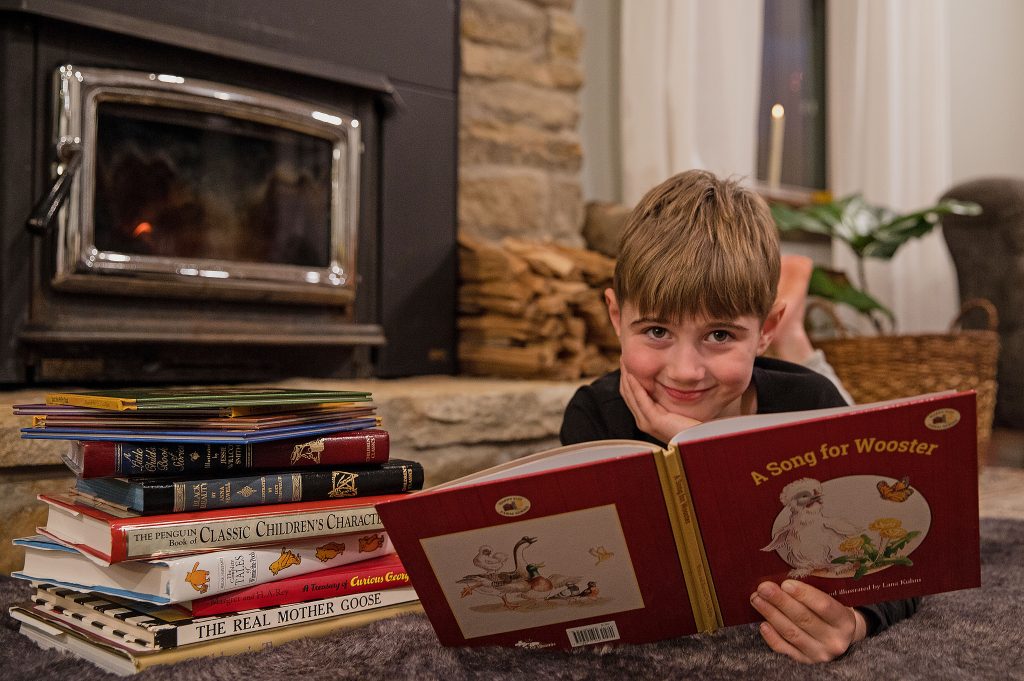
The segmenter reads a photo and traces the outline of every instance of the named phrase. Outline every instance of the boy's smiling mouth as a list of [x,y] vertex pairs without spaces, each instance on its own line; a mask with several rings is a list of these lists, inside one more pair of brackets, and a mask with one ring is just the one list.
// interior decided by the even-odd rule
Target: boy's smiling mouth
[[698,389],[681,390],[672,388],[660,383],[660,387],[664,390],[667,396],[674,401],[685,402],[693,402],[698,400],[705,396],[711,389],[710,387]]

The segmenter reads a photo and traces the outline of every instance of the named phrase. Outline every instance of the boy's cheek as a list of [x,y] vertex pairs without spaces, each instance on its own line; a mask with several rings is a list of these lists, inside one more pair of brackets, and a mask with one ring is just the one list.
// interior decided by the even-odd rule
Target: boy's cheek
[[654,385],[654,379],[658,370],[658,363],[650,354],[640,351],[629,351],[624,345],[620,360],[623,369],[639,381],[642,387],[649,393],[653,391]]

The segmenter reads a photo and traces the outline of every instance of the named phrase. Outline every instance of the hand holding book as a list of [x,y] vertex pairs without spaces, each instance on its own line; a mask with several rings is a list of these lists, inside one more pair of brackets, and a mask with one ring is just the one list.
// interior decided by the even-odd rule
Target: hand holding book
[[700,424],[700,422],[688,417],[670,412],[655,402],[643,387],[637,378],[622,365],[620,381],[620,393],[636,420],[637,426],[641,431],[651,434],[662,442],[668,442],[675,436],[686,429]]

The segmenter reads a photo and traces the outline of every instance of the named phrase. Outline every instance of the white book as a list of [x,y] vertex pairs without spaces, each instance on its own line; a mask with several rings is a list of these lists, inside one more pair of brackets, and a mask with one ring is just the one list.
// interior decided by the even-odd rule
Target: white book
[[296,575],[309,573],[393,553],[394,549],[386,532],[378,530],[302,541],[293,541],[271,546],[234,548],[184,556],[101,565],[73,548],[41,535],[16,539],[13,543],[25,549],[25,566],[11,575],[18,578],[122,597],[160,605],[185,602]]
[[[170,622],[174,635],[166,648],[180,647],[243,634],[249,634],[321,620],[335,618],[381,608],[418,601],[413,587],[399,587],[378,591],[373,591],[238,612]],[[58,627],[87,631],[93,636],[110,642],[136,653],[146,652],[155,648],[115,627],[100,626],[77,617],[72,612],[55,608],[49,603],[32,604],[26,603],[14,606],[11,610],[12,615],[19,609],[30,612]]]
[[230,655],[264,650],[293,640],[325,636],[344,628],[361,626],[376,620],[402,614],[422,611],[417,601],[399,605],[387,606],[339,617],[317,620],[301,624],[253,632],[180,647],[141,650],[138,646],[124,641],[115,641],[97,636],[95,631],[90,631],[69,623],[55,622],[34,608],[14,606],[9,611],[12,618],[20,622],[20,632],[43,648],[67,652],[116,674],[130,675],[152,667],[200,657]]

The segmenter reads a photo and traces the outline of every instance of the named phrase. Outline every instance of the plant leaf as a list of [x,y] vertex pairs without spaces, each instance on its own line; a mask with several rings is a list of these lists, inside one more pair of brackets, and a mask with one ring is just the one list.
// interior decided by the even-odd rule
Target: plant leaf
[[946,200],[931,207],[907,214],[894,217],[877,225],[872,233],[872,239],[862,250],[863,256],[881,259],[891,259],[899,249],[908,241],[925,235],[941,222],[941,216],[946,214],[969,215],[978,215],[981,211],[980,206],[975,203]]
[[862,314],[870,315],[876,311],[885,315],[892,324],[895,320],[891,311],[865,292],[853,286],[844,273],[818,266],[814,266],[809,283],[808,293],[838,303],[849,305]]

